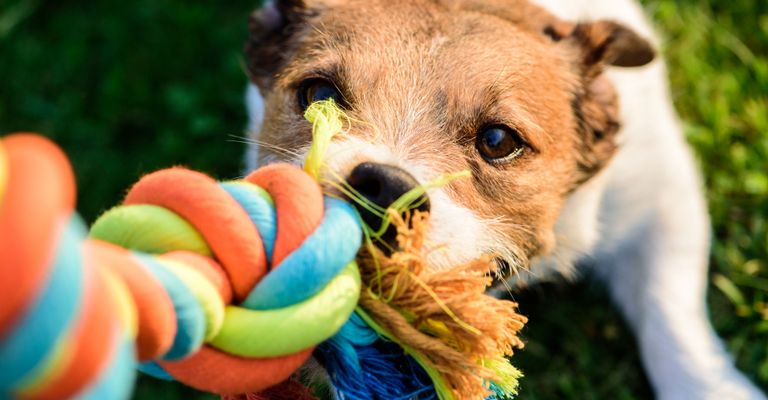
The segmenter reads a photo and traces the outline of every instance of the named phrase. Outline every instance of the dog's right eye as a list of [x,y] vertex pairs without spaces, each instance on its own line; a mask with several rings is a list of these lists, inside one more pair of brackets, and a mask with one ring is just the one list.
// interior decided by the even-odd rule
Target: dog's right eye
[[324,100],[333,100],[337,105],[342,105],[343,98],[338,88],[331,82],[327,80],[319,78],[312,78],[304,81],[300,84],[298,92],[298,99],[299,105],[302,110],[306,110],[311,103]]
[[523,153],[526,147],[525,143],[517,131],[509,127],[503,126],[491,126],[481,130],[477,137],[476,146],[481,156],[489,163],[496,164],[511,160],[518,157]]

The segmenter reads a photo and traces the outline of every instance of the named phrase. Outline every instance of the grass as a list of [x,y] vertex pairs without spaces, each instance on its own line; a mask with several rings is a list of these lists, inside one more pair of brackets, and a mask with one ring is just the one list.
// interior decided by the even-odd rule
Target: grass
[[141,0],[132,2],[110,1],[95,2],[79,1],[42,2],[31,0],[9,0],[0,5],[0,133],[23,129],[41,132],[54,138],[67,152],[73,161],[79,184],[79,209],[89,221],[106,207],[117,204],[127,187],[143,173],[171,165],[182,164],[223,177],[235,177],[239,172],[244,146],[234,141],[230,135],[242,135],[246,117],[243,105],[243,89],[246,83],[240,50],[246,31],[248,11],[255,1],[195,2]]
[[[118,203],[125,189],[143,173],[178,163],[222,177],[238,176],[244,147],[233,136],[241,136],[246,118],[242,103],[245,81],[239,49],[246,33],[246,16],[256,1],[195,2],[139,0],[132,2],[67,0],[52,2],[29,0],[5,0],[0,8],[0,134],[22,129],[43,132],[61,144],[73,160],[79,184],[79,210],[90,221],[107,207]],[[709,303],[716,329],[725,338],[740,367],[765,390],[768,386],[768,181],[768,3],[748,0],[641,0],[665,37],[663,52],[668,59],[675,102],[705,174],[714,235]],[[528,347],[516,356],[516,363],[529,375],[523,379],[522,399],[638,399],[652,397],[631,336],[601,289],[586,282],[574,286],[550,285],[528,292],[520,298],[524,312],[535,317],[527,329]],[[211,398],[173,384],[158,383],[146,378],[140,381],[135,398]]]

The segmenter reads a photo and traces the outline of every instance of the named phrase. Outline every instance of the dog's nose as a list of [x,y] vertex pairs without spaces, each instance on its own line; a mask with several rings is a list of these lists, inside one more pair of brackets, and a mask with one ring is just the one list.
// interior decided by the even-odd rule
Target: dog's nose
[[[364,162],[354,167],[347,180],[348,184],[367,200],[384,209],[388,207],[403,195],[419,185],[418,181],[410,174],[401,168],[391,165],[368,162]],[[382,221],[380,217],[364,206],[354,202],[354,206],[358,209],[364,222],[375,230],[379,230]],[[428,197],[424,194],[412,204],[418,205],[415,209],[424,212],[428,212],[430,208]],[[396,230],[391,225],[382,238],[386,242],[393,243],[396,236]]]

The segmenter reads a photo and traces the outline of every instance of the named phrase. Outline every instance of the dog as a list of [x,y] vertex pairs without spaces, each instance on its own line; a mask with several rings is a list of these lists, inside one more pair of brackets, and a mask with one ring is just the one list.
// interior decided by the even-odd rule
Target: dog
[[638,3],[626,0],[274,0],[252,15],[246,51],[247,69],[252,82],[247,93],[252,144],[247,153],[248,168],[275,161],[302,162],[311,142],[311,128],[301,115],[313,101],[332,99],[355,121],[345,133],[333,141],[325,159],[331,180],[341,177],[371,201],[384,206],[413,187],[464,169],[472,175],[431,191],[421,206],[430,212],[429,242],[445,246],[431,253],[430,263],[439,269],[492,253],[510,273],[509,285],[529,284],[559,276],[574,276],[577,265],[587,265],[602,279],[635,335],[648,376],[658,399],[763,399],[767,398],[737,370],[708,321],[705,299],[709,245],[709,223],[700,178],[671,102],[663,63],[653,51],[658,42]]

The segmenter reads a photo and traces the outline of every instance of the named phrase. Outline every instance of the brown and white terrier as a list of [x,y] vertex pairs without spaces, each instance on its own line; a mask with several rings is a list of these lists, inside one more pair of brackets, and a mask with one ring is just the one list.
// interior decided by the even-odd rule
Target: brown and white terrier
[[249,167],[278,160],[301,163],[310,146],[311,128],[302,116],[305,108],[314,101],[333,98],[356,123],[333,142],[325,161],[333,172],[328,179],[343,178],[370,200],[384,207],[410,189],[449,173],[468,170],[472,176],[430,191],[422,209],[429,209],[431,217],[430,243],[446,245],[429,260],[439,269],[487,254],[497,255],[514,275],[509,283],[534,282],[554,276],[574,276],[575,265],[589,265],[604,282],[635,333],[650,380],[659,399],[765,399],[764,395],[737,371],[709,323],[705,303],[708,249],[708,219],[698,175],[669,98],[663,62],[654,59],[653,34],[637,3],[627,0],[275,0],[253,14],[246,50],[248,69],[254,84],[247,90],[253,144],[248,155]]

